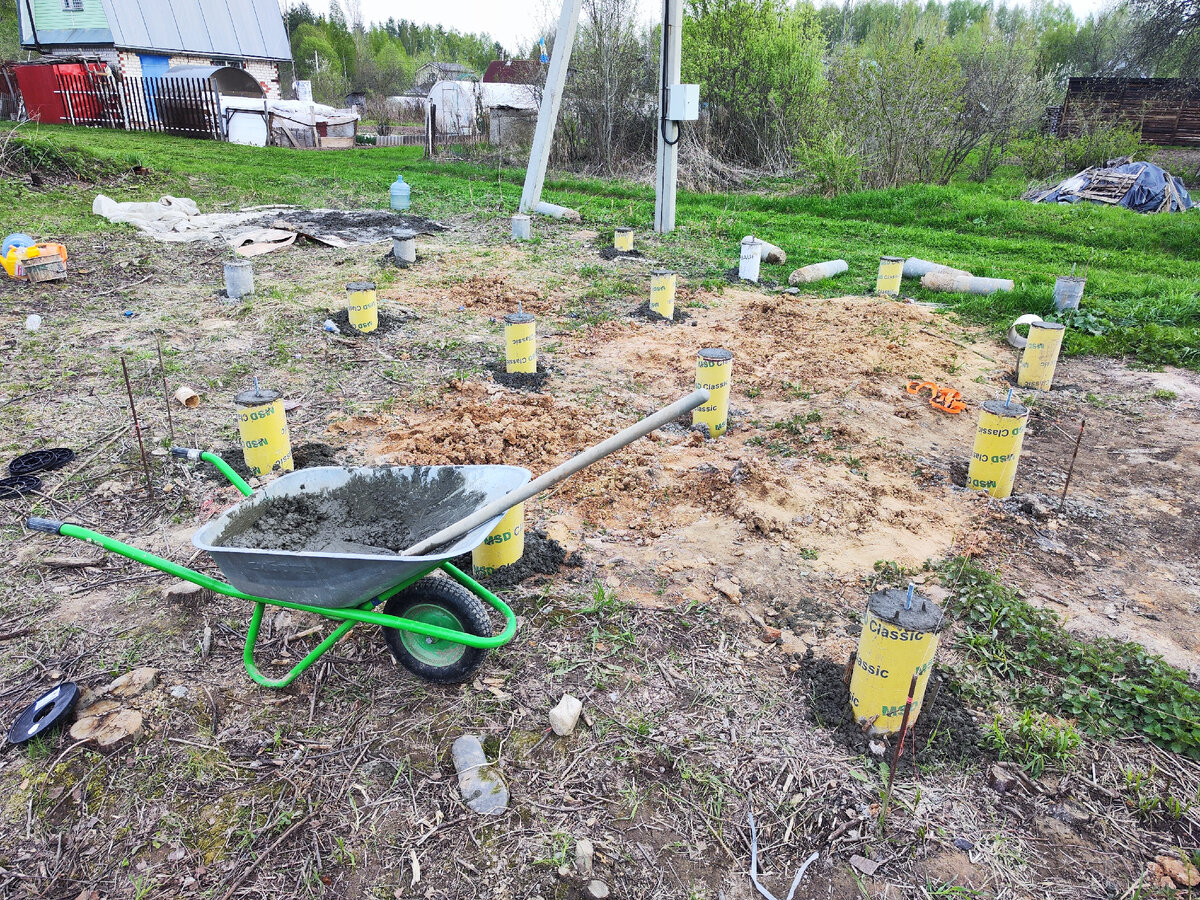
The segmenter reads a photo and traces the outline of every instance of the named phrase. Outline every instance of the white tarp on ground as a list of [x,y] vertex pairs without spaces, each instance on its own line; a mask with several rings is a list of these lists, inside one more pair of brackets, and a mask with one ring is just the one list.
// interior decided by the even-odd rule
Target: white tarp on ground
[[428,233],[444,230],[444,226],[418,217],[403,217],[390,210],[310,210],[292,205],[255,206],[228,213],[201,214],[194,200],[165,196],[157,202],[118,202],[99,194],[93,202],[93,212],[116,224],[129,224],[156,240],[171,242],[189,242],[221,239],[241,256],[255,256],[291,245],[301,236],[328,246],[340,248],[389,241],[394,230],[401,227]]
[[271,130],[288,129],[294,132],[305,133],[318,126],[324,126],[326,135],[333,137],[354,137],[355,124],[360,117],[355,109],[338,109],[327,105],[295,100],[269,100],[222,95],[220,99],[230,142],[265,147],[268,138],[267,123],[269,117]]

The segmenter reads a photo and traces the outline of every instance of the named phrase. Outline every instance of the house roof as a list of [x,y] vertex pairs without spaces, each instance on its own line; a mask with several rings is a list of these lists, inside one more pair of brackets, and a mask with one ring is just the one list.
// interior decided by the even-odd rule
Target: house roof
[[544,70],[542,64],[535,60],[523,59],[515,60],[495,60],[489,64],[482,80],[485,83],[532,84],[542,84]]
[[[99,3],[108,27],[99,27],[95,16],[88,16],[88,28],[71,27],[70,13],[55,14],[58,10],[33,5],[38,43],[45,46],[99,44],[153,52],[289,60],[291,52],[277,0],[98,0],[84,0],[90,4]],[[34,47],[33,28],[29,27],[27,6],[19,3],[22,46]]]

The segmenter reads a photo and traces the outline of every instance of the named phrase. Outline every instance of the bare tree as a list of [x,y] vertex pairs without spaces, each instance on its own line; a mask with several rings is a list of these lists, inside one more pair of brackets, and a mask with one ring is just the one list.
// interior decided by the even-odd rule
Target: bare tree
[[1178,74],[1193,79],[1200,76],[1200,0],[1129,0],[1129,7],[1135,21],[1133,32],[1133,58],[1149,74]]

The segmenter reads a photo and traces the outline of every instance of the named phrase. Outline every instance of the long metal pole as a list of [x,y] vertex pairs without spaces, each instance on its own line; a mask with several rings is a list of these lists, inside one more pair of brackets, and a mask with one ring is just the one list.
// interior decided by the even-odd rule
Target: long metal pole
[[533,212],[540,201],[550,154],[554,131],[559,112],[581,7],[583,0],[564,0],[554,40],[552,56],[539,111],[537,124],[518,212],[525,213]]
[[542,492],[602,458],[624,447],[708,401],[711,393],[705,389],[698,389],[692,393],[591,448],[583,451],[549,472],[477,511],[403,551],[400,556],[420,556],[459,537],[522,502]]
[[660,102],[656,172],[656,198],[654,230],[659,233],[668,233],[675,229],[679,127],[678,123],[667,121],[667,95],[671,86],[679,84],[681,79],[682,29],[681,0],[664,0],[664,17],[660,50]]
[[1086,423],[1086,420],[1081,420],[1080,426],[1061,497],[1058,512],[1061,512],[1064,506],[1073,473],[1083,434]]
[[175,435],[173,427],[173,419],[171,409],[171,398],[168,386],[161,347],[161,341],[157,341],[157,350],[160,369],[160,374],[164,392],[164,401],[167,414],[167,418],[171,443],[174,445],[175,441]]
[[154,493],[140,426],[132,394],[131,386],[126,364],[125,358],[121,356],[121,363],[135,431],[138,440],[140,453],[144,471],[149,498],[153,501],[155,497]]

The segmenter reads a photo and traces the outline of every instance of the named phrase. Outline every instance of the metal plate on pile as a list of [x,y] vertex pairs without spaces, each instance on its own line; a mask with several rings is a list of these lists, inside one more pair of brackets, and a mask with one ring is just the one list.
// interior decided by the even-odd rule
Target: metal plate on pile
[[[249,507],[273,497],[294,496],[338,488],[357,476],[372,478],[411,478],[419,471],[435,476],[439,470],[452,469],[465,478],[465,489],[483,494],[475,510],[518,489],[532,478],[528,469],[512,466],[429,467],[313,467],[284,475],[202,527],[193,538],[193,544],[211,555],[228,581],[237,589],[256,596],[326,608],[345,608],[359,605],[423,570],[476,548],[501,520],[503,513],[472,530],[436,554],[413,557],[386,554],[321,553],[243,548],[216,544],[233,517]],[[421,518],[422,510],[413,510],[410,521]],[[430,528],[425,534],[432,534],[438,528]]]

